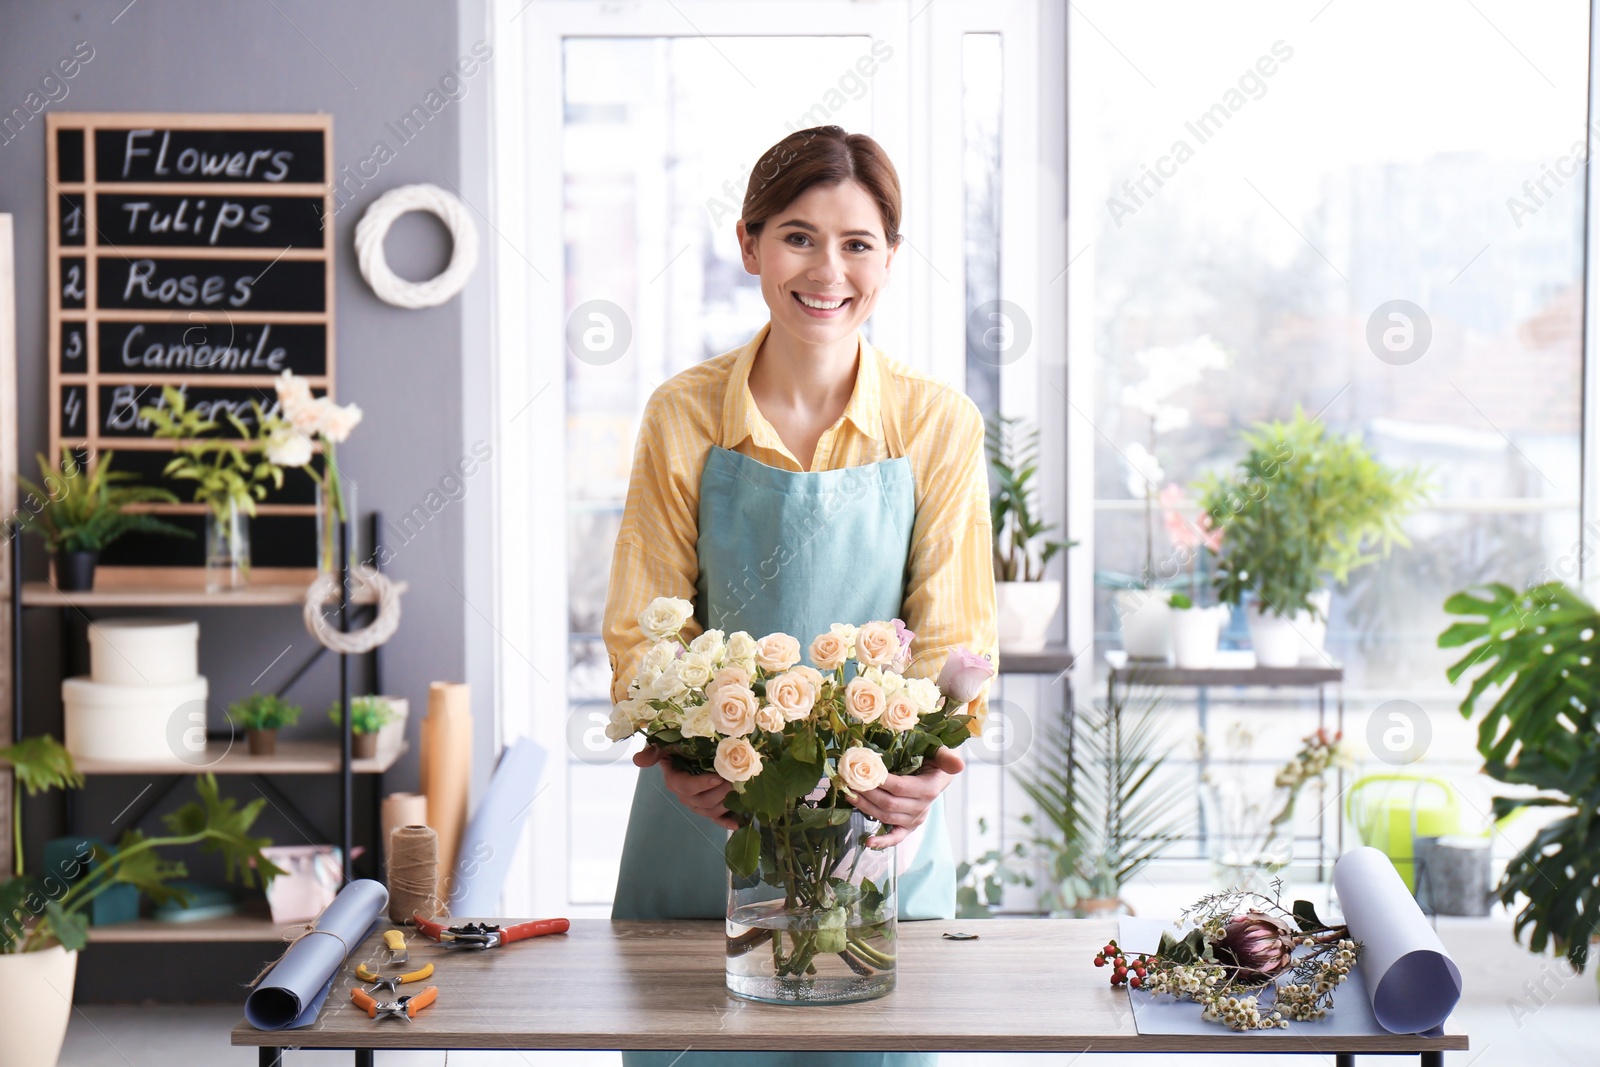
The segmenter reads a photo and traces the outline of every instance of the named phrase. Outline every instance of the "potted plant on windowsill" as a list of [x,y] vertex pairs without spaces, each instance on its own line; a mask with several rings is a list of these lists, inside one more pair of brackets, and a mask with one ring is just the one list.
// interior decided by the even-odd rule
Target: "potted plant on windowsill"
[[135,474],[111,470],[114,452],[103,452],[91,470],[81,464],[71,448],[62,448],[59,465],[52,466],[42,453],[36,456],[42,480],[39,485],[19,476],[18,482],[28,495],[22,509],[37,515],[37,530],[55,559],[55,584],[61,591],[86,591],[93,588],[94,572],[101,552],[125,534],[137,532],[190,537],[190,532],[145,512],[126,510],[132,506],[177,502],[173,493],[158,487],[125,484],[137,480]]
[[1113,688],[1109,701],[1076,709],[1071,727],[1051,721],[1040,732],[1042,758],[1036,766],[1016,773],[1017,784],[1039,809],[1021,817],[1032,833],[1027,843],[1045,861],[1043,907],[1053,914],[1104,914],[1125,907],[1119,891],[1179,838],[1184,828],[1184,783],[1159,775],[1168,755],[1159,742],[1158,700],[1142,687],[1125,686]]
[[[376,696],[365,696],[351,699],[352,758],[370,759],[377,755],[379,733],[384,726],[396,719],[395,712],[384,698]],[[343,721],[340,705],[336,702],[330,709],[329,716],[331,721],[342,727]]]
[[1329,601],[1326,582],[1345,583],[1351,571],[1386,557],[1396,545],[1409,545],[1402,522],[1430,491],[1420,467],[1394,468],[1379,462],[1355,436],[1330,436],[1321,422],[1310,418],[1297,406],[1292,420],[1261,423],[1243,434],[1248,453],[1228,474],[1211,474],[1197,486],[1213,526],[1226,532],[1216,555],[1214,586],[1221,601],[1238,606],[1255,598],[1246,613],[1257,663],[1262,666],[1292,666],[1299,662],[1315,625],[1326,625]]
[[1057,526],[1038,517],[1033,479],[1038,470],[1037,447],[1039,431],[1023,429],[1020,418],[999,417],[987,419],[986,446],[995,481],[991,510],[999,643],[1002,651],[1037,651],[1045,646],[1049,625],[1061,602],[1061,582],[1043,577],[1046,567],[1055,554],[1077,542],[1046,540],[1043,535]]
[[259,692],[231,704],[227,710],[227,716],[234,725],[246,730],[250,755],[269,756],[275,754],[278,729],[294,725],[298,720],[302,708],[283,700],[275,694]]

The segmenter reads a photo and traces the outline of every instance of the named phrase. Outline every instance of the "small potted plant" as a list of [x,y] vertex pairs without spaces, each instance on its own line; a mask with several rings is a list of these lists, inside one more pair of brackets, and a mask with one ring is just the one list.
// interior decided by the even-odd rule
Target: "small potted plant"
[[132,473],[111,470],[114,452],[104,452],[90,470],[80,463],[72,448],[62,447],[59,465],[52,466],[43,454],[36,454],[42,485],[18,476],[18,482],[29,495],[22,510],[37,514],[38,532],[55,558],[55,581],[61,591],[86,591],[93,588],[94,573],[101,551],[127,533],[140,532],[189,537],[190,532],[147,513],[127,510],[130,506],[178,502],[170,491],[157,487],[125,484],[138,478]]
[[1261,423],[1243,435],[1248,453],[1229,473],[1209,475],[1200,485],[1203,505],[1215,528],[1227,531],[1216,553],[1215,587],[1222,602],[1241,606],[1249,593],[1256,599],[1247,614],[1257,665],[1281,667],[1299,663],[1310,626],[1327,622],[1329,580],[1343,585],[1351,571],[1386,557],[1395,545],[1409,545],[1401,524],[1430,490],[1420,467],[1394,468],[1379,462],[1355,436],[1333,437],[1297,406],[1292,420]]
[[1175,483],[1169,483],[1161,493],[1165,527],[1176,553],[1174,570],[1186,569],[1189,592],[1173,591],[1167,595],[1173,659],[1177,666],[1185,668],[1208,668],[1215,664],[1221,631],[1231,617],[1231,610],[1225,603],[1203,608],[1197,605],[1200,589],[1198,562],[1204,558],[1202,550],[1215,552],[1220,545],[1222,530],[1214,528],[1209,514],[1202,511],[1192,520],[1183,513],[1183,489]]
[[275,754],[277,733],[280,728],[295,725],[302,709],[271,693],[257,692],[230,705],[226,713],[233,724],[246,730],[250,755],[269,756]]
[[[192,899],[176,881],[187,877],[186,864],[166,858],[159,850],[197,845],[204,851],[220,853],[226,876],[253,888],[257,874],[265,882],[282,873],[260,850],[272,842],[248,834],[267,800],[262,796],[239,809],[234,799],[220,797],[215,776],[207,773],[195,780],[199,798],[164,816],[166,834],[150,838],[138,829],[128,829],[114,848],[86,844],[79,854],[40,877],[18,875],[0,882],[0,976],[0,1001],[7,1009],[0,1021],[0,1048],[4,1048],[6,1067],[55,1067],[71,1011],[78,953],[88,942],[88,906],[108,885],[131,884],[158,905]],[[81,784],[64,750],[47,738],[0,752],[30,789]]]
[[1044,577],[1044,569],[1055,554],[1077,542],[1045,540],[1043,535],[1057,526],[1038,518],[1033,479],[1038,469],[1037,451],[1038,429],[1023,430],[1020,419],[1003,417],[986,420],[986,448],[997,485],[991,497],[991,509],[999,643],[1002,650],[1037,651],[1045,645],[1049,624],[1061,602],[1061,581]]
[[[395,712],[386,699],[378,696],[364,696],[351,699],[352,754],[354,758],[370,759],[376,756],[379,730],[396,718]],[[340,705],[336,701],[329,711],[330,721],[342,727],[343,721]]]

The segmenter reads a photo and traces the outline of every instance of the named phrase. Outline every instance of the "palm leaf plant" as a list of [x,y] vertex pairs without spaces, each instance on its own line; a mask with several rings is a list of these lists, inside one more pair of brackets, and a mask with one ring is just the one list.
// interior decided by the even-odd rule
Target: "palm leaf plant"
[[1143,687],[1113,687],[1106,700],[1075,710],[1070,722],[1047,722],[1039,732],[1043,757],[1037,766],[1017,772],[1016,783],[1039,809],[1022,820],[1033,832],[1029,843],[1045,855],[1050,889],[1041,901],[1050,911],[1068,910],[1087,898],[1111,898],[1181,837],[1188,819],[1185,782],[1160,774],[1169,754],[1160,738],[1159,698]]
[[1452,684],[1473,670],[1477,671],[1459,709],[1469,719],[1495,693],[1478,726],[1477,747],[1489,776],[1508,785],[1539,791],[1537,795],[1497,796],[1492,803],[1496,821],[1521,806],[1554,808],[1564,813],[1544,826],[1508,864],[1495,893],[1508,908],[1523,900],[1514,920],[1514,937],[1529,930],[1529,950],[1538,953],[1553,945],[1580,973],[1585,968],[1590,942],[1600,928],[1600,690],[1600,611],[1562,582],[1548,582],[1519,593],[1499,582],[1457,593],[1445,601],[1445,611],[1460,618],[1438,637],[1439,648],[1461,648],[1465,654],[1446,671]]
[[986,448],[996,483],[991,498],[991,520],[994,543],[994,572],[997,581],[1037,581],[1042,579],[1045,567],[1057,552],[1073,546],[1077,542],[1044,540],[1043,536],[1058,524],[1044,522],[1037,514],[1036,491],[1033,481],[1038,471],[1038,429],[1025,429],[1024,420],[1014,417],[988,417],[986,421]]
[[58,943],[71,952],[88,944],[87,906],[104,890],[119,883],[133,885],[159,905],[172,901],[187,902],[188,894],[169,883],[188,874],[184,863],[168,859],[161,850],[196,845],[203,852],[221,854],[227,879],[254,888],[258,875],[264,884],[283,872],[261,852],[271,841],[248,833],[267,800],[262,796],[240,808],[234,799],[221,797],[215,776],[208,773],[196,779],[198,799],[163,817],[166,834],[150,838],[137,830],[128,830],[115,848],[94,847],[92,857],[86,857],[88,871],[54,872],[43,880],[19,876],[0,884],[0,953],[30,952]]
[[37,530],[51,552],[100,552],[125,534],[137,532],[192,537],[190,532],[147,513],[126,510],[135,505],[178,502],[172,492],[159,487],[127,484],[138,480],[134,473],[111,470],[114,452],[103,452],[92,468],[81,462],[70,447],[62,447],[59,464],[52,465],[43,454],[35,455],[42,479],[39,485],[19,475],[18,484],[40,503]]
[[9,767],[13,776],[13,796],[11,805],[14,872],[21,876],[24,866],[22,840],[22,793],[25,788],[28,796],[34,796],[49,789],[81,787],[84,783],[83,776],[76,770],[70,753],[50,735],[26,739],[0,749],[0,763]]

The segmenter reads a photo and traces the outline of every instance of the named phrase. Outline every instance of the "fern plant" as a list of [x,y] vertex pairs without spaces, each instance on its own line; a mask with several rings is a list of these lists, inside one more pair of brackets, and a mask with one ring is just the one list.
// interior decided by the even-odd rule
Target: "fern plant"
[[1445,611],[1459,617],[1437,639],[1440,648],[1461,648],[1465,654],[1446,671],[1452,684],[1479,667],[1460,709],[1469,719],[1492,690],[1498,694],[1479,722],[1477,747],[1485,762],[1484,771],[1498,782],[1541,790],[1540,796],[1496,796],[1492,807],[1497,821],[1519,806],[1553,807],[1566,813],[1543,827],[1507,866],[1495,893],[1508,908],[1525,900],[1514,921],[1514,936],[1529,930],[1529,949],[1539,953],[1552,944],[1580,973],[1585,967],[1591,940],[1600,929],[1600,664],[1600,611],[1562,582],[1547,582],[1520,593],[1500,582],[1455,594],[1445,601]]
[[1024,429],[1022,419],[1014,417],[988,417],[986,421],[985,449],[997,483],[991,497],[991,517],[996,581],[1037,581],[1042,579],[1045,567],[1057,552],[1073,546],[1078,542],[1044,540],[1043,535],[1057,526],[1038,517],[1033,480],[1038,471],[1038,429]]
[[1159,699],[1144,687],[1114,687],[1106,700],[1075,710],[1071,723],[1045,723],[1039,734],[1043,756],[1038,766],[1017,772],[1016,783],[1038,808],[1039,819],[1030,814],[1021,818],[1032,834],[1029,844],[1044,855],[1050,888],[1041,900],[1049,911],[1066,910],[1087,897],[1111,897],[1181,837],[1186,821],[1187,783],[1160,775],[1168,754],[1159,740]]
[[115,453],[103,452],[91,469],[80,463],[71,447],[62,447],[59,465],[52,465],[43,454],[36,454],[42,485],[18,476],[18,483],[33,497],[39,499],[38,530],[50,552],[101,551],[127,533],[139,532],[189,537],[192,533],[150,514],[125,510],[131,506],[158,503],[177,503],[177,499],[170,491],[157,487],[126,484],[138,480],[135,474],[110,469]]

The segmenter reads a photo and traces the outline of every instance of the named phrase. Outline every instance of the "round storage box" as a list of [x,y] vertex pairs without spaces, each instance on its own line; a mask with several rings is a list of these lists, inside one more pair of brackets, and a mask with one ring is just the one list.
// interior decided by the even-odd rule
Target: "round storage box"
[[81,676],[62,681],[65,745],[74,758],[113,761],[159,761],[182,762],[203,750],[206,724],[207,680],[201,677],[164,685],[103,684]]
[[92,622],[87,629],[90,654],[90,678],[97,683],[148,686],[192,681],[198,674],[198,623],[191,620],[160,618],[121,618]]

